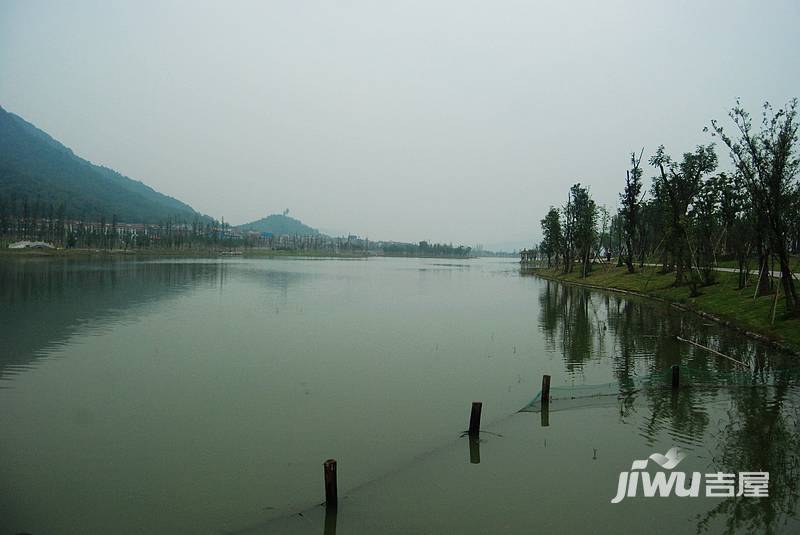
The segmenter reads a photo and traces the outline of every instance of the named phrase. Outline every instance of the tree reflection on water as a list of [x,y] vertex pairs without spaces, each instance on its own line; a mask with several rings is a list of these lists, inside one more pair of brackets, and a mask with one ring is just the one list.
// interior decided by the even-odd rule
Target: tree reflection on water
[[[656,446],[657,437],[665,433],[677,443],[708,450],[710,462],[706,472],[737,473],[747,471],[767,471],[770,475],[768,498],[727,498],[696,518],[698,534],[713,531],[775,533],[786,529],[786,522],[797,517],[798,481],[800,474],[800,396],[798,373],[790,356],[696,316],[675,310],[665,305],[548,281],[540,294],[540,328],[549,347],[563,355],[565,371],[572,376],[589,364],[610,356],[613,376],[619,387],[620,417],[639,427],[639,433],[650,448]],[[677,341],[679,335],[751,365],[745,371],[736,363],[705,350]],[[670,388],[666,374],[674,363],[682,366],[681,388],[675,391]],[[659,378],[662,374],[666,380],[641,381],[646,376]]]

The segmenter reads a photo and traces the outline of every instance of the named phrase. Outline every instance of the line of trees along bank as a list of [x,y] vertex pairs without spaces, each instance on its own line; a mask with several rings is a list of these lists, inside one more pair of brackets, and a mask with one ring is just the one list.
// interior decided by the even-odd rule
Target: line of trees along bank
[[674,286],[688,285],[692,296],[698,295],[700,287],[714,284],[718,273],[715,269],[720,259],[735,259],[738,267],[738,284],[740,289],[747,285],[749,270],[758,268],[757,294],[777,293],[770,271],[780,271],[780,285],[788,313],[800,315],[800,303],[790,263],[792,254],[800,253],[800,187],[796,178],[800,162],[796,151],[798,139],[797,99],[793,99],[783,108],[775,110],[769,103],[764,103],[760,123],[754,126],[752,116],[737,102],[728,114],[731,124],[726,126],[715,120],[705,129],[728,149],[733,172],[718,172],[718,160],[713,143],[702,145],[674,159],[662,144],[647,161],[653,173],[649,190],[644,186],[643,151],[631,153],[618,209],[612,216],[592,200],[589,189],[578,184],[572,185],[564,206],[551,208],[541,221],[543,238],[536,251],[543,262],[569,273],[578,268],[584,278],[599,259],[617,257],[617,265],[632,273],[648,262],[658,262],[663,273],[675,272]]
[[226,249],[261,249],[278,251],[328,253],[333,254],[383,254],[391,256],[451,257],[466,258],[472,256],[472,247],[423,241],[417,243],[373,242],[355,237],[331,237],[320,234],[306,235],[297,234],[265,235],[233,228],[223,220],[197,219],[191,222],[177,218],[168,218],[156,224],[130,223],[118,222],[115,214],[108,220],[103,216],[96,222],[65,219],[66,203],[56,205],[44,203],[39,199],[32,203],[26,198],[20,199],[0,195],[0,249],[5,249],[10,243],[21,240],[42,241],[64,248],[139,251],[214,251]]
[[421,241],[417,244],[407,243],[391,243],[383,245],[383,251],[386,255],[395,256],[412,256],[435,257],[469,257],[472,251],[472,247],[458,246],[454,246],[452,244],[429,243],[426,241]]
[[115,214],[109,218],[101,217],[99,221],[71,220],[65,217],[66,203],[62,202],[55,206],[51,203],[46,204],[39,199],[31,202],[26,198],[18,199],[13,196],[0,196],[0,247],[5,247],[8,243],[19,240],[45,241],[57,246],[68,248],[131,249],[180,249],[213,248],[223,245],[244,245],[244,239],[232,238],[230,225],[222,221],[198,218],[190,222],[177,218],[168,218],[156,224],[133,224],[119,222]]

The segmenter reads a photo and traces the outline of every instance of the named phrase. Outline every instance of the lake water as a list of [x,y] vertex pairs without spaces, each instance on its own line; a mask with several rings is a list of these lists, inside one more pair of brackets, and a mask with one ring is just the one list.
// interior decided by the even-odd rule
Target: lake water
[[[695,316],[681,314],[666,306],[522,276],[514,260],[356,259],[113,259],[18,258],[0,260],[0,533],[335,533],[399,533],[668,532],[798,532],[796,513],[800,470],[800,393],[794,359]],[[612,505],[619,473],[630,469],[632,461],[677,446],[687,453],[681,470],[706,472],[770,471],[769,498],[629,498]],[[322,462],[329,457],[338,459],[340,504],[337,518],[323,518]],[[551,374],[554,398],[549,415],[522,411],[538,394],[543,374]],[[483,433],[477,445],[462,437],[472,401],[483,401]],[[678,334],[753,365],[757,371],[743,373],[735,362],[676,340]],[[668,387],[671,365],[684,365],[682,387],[676,392]],[[607,389],[615,395],[583,397]]]

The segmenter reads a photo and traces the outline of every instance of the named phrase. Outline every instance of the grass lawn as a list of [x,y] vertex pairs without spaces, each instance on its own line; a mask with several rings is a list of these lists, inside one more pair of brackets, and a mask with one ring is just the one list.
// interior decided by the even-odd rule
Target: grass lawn
[[661,274],[658,267],[646,267],[633,274],[628,274],[625,267],[607,266],[595,266],[593,271],[584,279],[576,272],[565,275],[558,270],[539,270],[544,277],[609,288],[626,290],[661,298],[672,302],[684,304],[727,320],[743,328],[757,332],[782,341],[796,350],[800,350],[800,317],[787,318],[784,312],[784,302],[781,296],[778,300],[774,325],[770,323],[773,308],[774,296],[763,296],[753,299],[755,277],[751,276],[750,285],[741,290],[737,290],[737,274],[719,272],[716,284],[699,288],[700,293],[698,297],[690,298],[689,286],[673,287],[675,273]]

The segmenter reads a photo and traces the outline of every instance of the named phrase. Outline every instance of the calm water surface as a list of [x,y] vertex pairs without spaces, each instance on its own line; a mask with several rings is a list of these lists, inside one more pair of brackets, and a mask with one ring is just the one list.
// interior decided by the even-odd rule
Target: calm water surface
[[[0,533],[332,533],[321,517],[322,462],[331,456],[339,460],[339,533],[530,533],[543,525],[559,531],[620,533],[649,523],[652,532],[796,532],[797,478],[800,468],[797,378],[792,360],[764,346],[661,305],[561,285],[521,275],[517,263],[502,259],[464,260],[398,259],[341,260],[269,259],[102,261],[32,258],[0,261]],[[618,476],[634,460],[675,445],[687,451],[686,472],[770,470],[770,499],[633,499],[611,506]],[[623,393],[571,404],[555,402],[546,428],[537,413],[518,412],[538,394],[542,373],[551,373],[554,389],[599,384]],[[467,438],[461,438],[473,399],[484,403],[480,464],[471,463]],[[678,362],[687,368],[686,385],[677,395],[657,381],[642,382]],[[676,334],[697,341],[757,367],[743,378],[733,362],[676,341]]]

